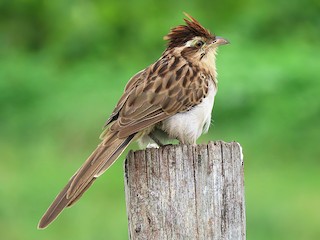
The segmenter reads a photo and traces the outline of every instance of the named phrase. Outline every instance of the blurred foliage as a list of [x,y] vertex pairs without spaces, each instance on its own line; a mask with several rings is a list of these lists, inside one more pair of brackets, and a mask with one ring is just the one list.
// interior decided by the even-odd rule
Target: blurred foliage
[[248,239],[320,239],[319,143],[320,127],[320,89],[319,74],[320,2],[315,0],[207,1],[203,0],[177,1],[124,1],[80,0],[76,1],[2,0],[0,6],[0,144],[1,157],[0,178],[0,230],[2,239],[127,239],[127,227],[123,186],[122,165],[123,157],[103,176],[75,207],[64,212],[54,224],[44,231],[35,230],[38,220],[55,195],[98,143],[97,138],[102,126],[119,98],[128,79],[135,73],[157,59],[166,46],[161,39],[171,27],[182,23],[183,11],[189,13],[214,32],[229,39],[232,45],[221,47],[218,58],[219,88],[214,110],[214,122],[208,134],[201,138],[199,142],[217,139],[228,141],[235,140],[242,144],[245,158],[247,225]]

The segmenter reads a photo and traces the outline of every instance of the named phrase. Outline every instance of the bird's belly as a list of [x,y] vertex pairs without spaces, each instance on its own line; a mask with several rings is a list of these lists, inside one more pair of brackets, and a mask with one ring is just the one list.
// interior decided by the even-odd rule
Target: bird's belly
[[213,83],[209,83],[209,92],[206,98],[203,99],[201,103],[197,105],[188,111],[183,113],[178,113],[171,117],[163,121],[161,125],[161,129],[167,133],[170,138],[177,138],[181,143],[190,144],[194,144],[201,134],[208,131],[211,121],[211,115],[213,107],[215,94],[216,94],[216,89]]

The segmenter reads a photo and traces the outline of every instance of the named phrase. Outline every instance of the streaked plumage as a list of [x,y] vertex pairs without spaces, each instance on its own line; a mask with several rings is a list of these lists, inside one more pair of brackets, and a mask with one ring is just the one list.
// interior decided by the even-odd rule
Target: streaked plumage
[[106,171],[132,141],[139,140],[142,145],[154,144],[167,139],[177,139],[182,143],[193,144],[202,133],[207,131],[210,125],[212,108],[217,88],[215,61],[216,49],[219,45],[228,43],[225,39],[217,37],[204,28],[193,18],[188,15],[189,20],[185,19],[186,25],[181,25],[173,28],[165,38],[168,42],[168,46],[158,61],[141,71],[131,78],[126,86],[123,94],[113,112],[105,125],[105,129],[100,137],[102,141],[96,149],[69,181],[65,188],[61,191],[40,221],[39,228],[44,228],[53,221],[64,208],[73,205],[100,175]]

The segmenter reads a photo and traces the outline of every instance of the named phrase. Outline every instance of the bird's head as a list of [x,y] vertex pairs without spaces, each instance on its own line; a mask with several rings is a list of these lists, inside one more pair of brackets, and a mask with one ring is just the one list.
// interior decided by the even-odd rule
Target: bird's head
[[167,50],[180,49],[181,53],[184,57],[189,58],[195,59],[200,61],[204,61],[209,60],[215,56],[217,47],[221,45],[227,44],[230,42],[224,38],[217,36],[213,34],[208,30],[201,26],[201,24],[195,19],[189,15],[185,13],[188,19],[184,19],[186,25],[180,25],[171,29],[169,33],[163,38],[168,41]]

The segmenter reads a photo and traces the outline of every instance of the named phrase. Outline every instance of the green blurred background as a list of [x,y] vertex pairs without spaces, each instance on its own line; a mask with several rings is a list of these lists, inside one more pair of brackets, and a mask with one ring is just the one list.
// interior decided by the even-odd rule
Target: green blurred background
[[64,212],[57,221],[44,231],[36,230],[37,222],[57,193],[99,142],[98,138],[102,126],[118,100],[128,79],[135,73],[158,59],[165,47],[165,42],[161,39],[172,27],[183,23],[183,11],[188,12],[213,32],[229,39],[232,44],[221,47],[217,61],[219,76],[219,91],[216,99],[213,117],[214,122],[208,134],[199,139],[199,143],[211,140],[237,141],[242,144],[245,160],[245,175],[247,222],[247,238],[257,240],[284,239],[320,239],[320,149],[319,144],[320,126],[320,60],[320,2],[315,0],[307,1],[296,0],[260,1],[207,1],[203,0],[181,1],[164,0],[160,1],[114,1],[80,1],[1,0],[0,5],[0,150],[1,154],[0,179],[0,239],[110,239],[128,239],[122,168],[124,156],[104,175],[95,184],[76,206]]

